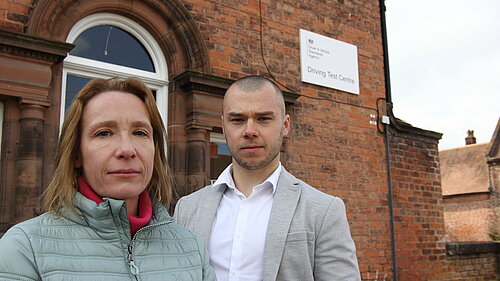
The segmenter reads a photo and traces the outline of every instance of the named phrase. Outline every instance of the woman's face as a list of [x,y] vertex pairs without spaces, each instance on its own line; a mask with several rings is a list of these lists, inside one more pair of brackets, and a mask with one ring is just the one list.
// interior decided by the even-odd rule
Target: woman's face
[[81,122],[81,138],[79,156],[75,164],[75,168],[82,168],[83,177],[96,193],[102,197],[108,197],[123,200],[137,200],[139,195],[146,188],[152,177],[155,148],[153,138],[153,130],[146,107],[142,100],[133,94],[112,91],[99,94],[88,101],[83,110]]

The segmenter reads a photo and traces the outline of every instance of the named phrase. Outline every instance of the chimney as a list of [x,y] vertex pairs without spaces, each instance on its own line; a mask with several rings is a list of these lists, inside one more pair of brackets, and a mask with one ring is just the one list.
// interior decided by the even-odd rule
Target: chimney
[[467,133],[467,137],[465,139],[466,145],[475,144],[476,142],[476,138],[474,136],[474,130],[468,130]]

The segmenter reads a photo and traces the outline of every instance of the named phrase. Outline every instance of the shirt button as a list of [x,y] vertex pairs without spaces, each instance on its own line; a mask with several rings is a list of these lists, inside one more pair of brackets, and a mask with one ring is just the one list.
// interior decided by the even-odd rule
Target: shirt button
[[232,269],[230,272],[231,276],[235,276],[234,277],[239,275],[239,272],[236,270]]

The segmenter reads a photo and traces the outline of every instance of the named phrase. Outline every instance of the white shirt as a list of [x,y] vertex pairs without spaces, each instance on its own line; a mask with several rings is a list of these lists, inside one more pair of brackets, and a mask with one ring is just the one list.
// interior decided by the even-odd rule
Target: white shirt
[[222,197],[215,216],[208,245],[208,250],[210,257],[210,262],[216,274],[218,281],[254,281],[263,279],[263,264],[265,239],[275,191],[282,168],[281,162],[277,169],[262,183],[253,187],[253,191],[248,198],[236,188],[232,176],[232,163],[223,171],[211,188],[224,184],[228,186]]

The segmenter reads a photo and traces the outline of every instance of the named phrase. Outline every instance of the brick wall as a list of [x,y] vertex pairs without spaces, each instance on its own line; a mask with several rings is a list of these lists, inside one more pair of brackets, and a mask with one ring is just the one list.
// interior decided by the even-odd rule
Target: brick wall
[[0,29],[11,31],[20,32],[24,31],[24,27],[28,20],[28,15],[33,6],[34,1],[30,0],[2,0],[0,3]]
[[292,117],[294,119],[292,135],[287,142],[284,165],[298,177],[325,192],[343,198],[346,204],[352,233],[357,246],[360,268],[363,273],[364,280],[371,280],[377,276],[391,276],[389,228],[385,172],[386,170],[383,160],[384,145],[375,128],[370,126],[367,119],[364,127],[357,127],[351,123],[362,122],[342,116],[345,106],[329,102],[312,100],[301,103],[293,108]]
[[395,226],[398,269],[400,280],[446,280],[452,276],[446,261],[445,234],[442,205],[437,143],[427,142],[423,139],[401,134],[393,131],[390,138],[391,168],[393,182],[395,214]]
[[489,235],[491,228],[490,224],[495,219],[493,211],[490,207],[490,194],[484,193],[480,194],[459,195],[451,197],[444,198],[444,215],[447,237],[446,241],[489,241],[490,239]]
[[453,271],[458,275],[457,277],[449,280],[472,281],[490,281],[499,280],[500,276],[499,268],[498,270],[499,258],[500,258],[498,253],[482,253],[480,254],[455,255],[448,258],[452,266]]
[[[383,72],[374,69],[382,69],[383,65],[380,33],[378,1],[357,3],[350,1],[267,1],[262,1],[264,56],[271,71],[278,80],[303,94],[310,94],[316,97],[318,91],[323,91],[324,98],[333,98],[345,101],[349,99],[355,103],[361,102],[370,107],[374,107],[376,98],[383,95]],[[268,73],[262,61],[260,46],[259,1],[251,0],[227,1],[214,1],[186,0],[185,5],[199,26],[207,45],[213,74],[231,78],[237,78],[245,74]],[[361,92],[365,94],[355,98],[351,95],[328,90],[322,87],[306,86],[300,83],[299,56],[299,27],[359,46],[360,62]],[[335,97],[331,96],[335,92]]]
[[[282,160],[287,169],[303,180],[323,191],[344,199],[352,232],[358,251],[358,257],[363,280],[392,280],[392,260],[387,193],[388,189],[385,156],[384,138],[371,123],[370,115],[377,113],[376,99],[385,97],[382,44],[378,1],[311,1],[278,1],[262,0],[264,58],[275,79],[302,95],[295,104],[287,109],[292,118],[292,132],[285,142],[285,152]],[[459,275],[453,273],[445,252],[445,235],[437,153],[437,136],[417,129],[403,134],[395,128],[390,141],[393,178],[399,280],[451,280]],[[262,59],[260,47],[259,0],[219,0],[215,1],[185,0],[183,2],[201,33],[208,51],[211,74],[224,78],[237,78],[246,74],[269,75]],[[299,45],[299,27],[358,46],[360,96],[300,82]],[[0,28],[20,32],[24,31],[32,1],[2,1],[0,5]]]
[[449,280],[472,280],[477,281],[496,280],[500,280],[500,265],[499,261],[500,257],[500,242],[451,242],[447,243],[447,249],[448,259],[450,263],[450,271],[454,272],[455,274],[454,278]]

